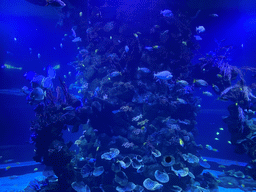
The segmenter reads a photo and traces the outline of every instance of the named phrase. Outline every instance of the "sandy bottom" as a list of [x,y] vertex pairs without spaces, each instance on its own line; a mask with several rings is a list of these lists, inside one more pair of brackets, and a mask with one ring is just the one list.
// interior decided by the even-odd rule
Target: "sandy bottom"
[[[36,177],[43,176],[42,173],[43,172],[33,172],[35,173],[24,174],[24,175],[4,177],[0,177],[0,191],[3,192],[20,192],[25,188],[28,186],[29,182],[35,178]],[[219,187],[219,192],[244,192],[242,191],[243,190],[231,188],[233,189],[227,188]],[[213,170],[206,170],[203,172],[210,172],[216,176],[222,173],[222,172],[217,171]]]
[[42,172],[36,172],[32,173],[16,176],[15,175],[6,177],[0,177],[0,191],[3,192],[19,192],[26,188],[28,185],[30,181],[32,181],[35,177],[42,176]]

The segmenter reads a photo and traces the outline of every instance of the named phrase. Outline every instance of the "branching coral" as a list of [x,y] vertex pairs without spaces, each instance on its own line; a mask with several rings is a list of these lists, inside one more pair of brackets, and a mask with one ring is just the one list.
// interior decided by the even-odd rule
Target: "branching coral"
[[220,97],[223,98],[229,99],[235,102],[243,101],[248,102],[252,100],[250,99],[256,99],[256,95],[255,97],[252,93],[252,91],[248,86],[244,85],[242,81],[241,81],[235,85],[231,86],[227,88],[222,92],[221,91]]

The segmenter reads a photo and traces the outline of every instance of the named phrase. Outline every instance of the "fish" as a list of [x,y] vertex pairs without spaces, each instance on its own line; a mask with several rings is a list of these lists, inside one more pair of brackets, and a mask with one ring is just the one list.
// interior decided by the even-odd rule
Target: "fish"
[[76,34],[75,30],[77,29],[77,26],[75,26],[71,28],[72,35],[75,39],[76,38]]
[[114,21],[112,21],[107,23],[106,23],[104,27],[103,28],[104,31],[107,32],[111,31],[114,27]]
[[156,73],[158,74],[154,74],[154,78],[155,77],[159,79],[165,80],[169,80],[174,76],[170,73],[172,72],[167,71],[163,71],[161,72]]
[[188,86],[189,84],[187,81],[183,80],[177,80],[176,83],[183,86]]
[[122,73],[118,71],[115,71],[111,73],[110,76],[111,77],[115,77],[121,75],[122,75]]
[[127,167],[124,161],[120,160],[115,161],[118,163],[119,163],[122,168],[126,169]]
[[15,160],[13,159],[7,159],[9,160],[5,160],[4,163],[14,162],[13,161]]
[[5,169],[6,171],[10,169],[11,167],[12,166],[7,166]]
[[137,38],[138,38],[138,34],[137,33],[133,33],[133,35]]
[[143,68],[138,67],[138,71],[141,71],[145,73],[150,73],[151,71],[147,68],[141,67]]
[[182,41],[182,44],[186,46],[187,46],[187,42],[186,41]]
[[180,138],[179,137],[179,142],[180,146],[184,147],[184,143],[182,139]]
[[41,83],[41,84],[43,88],[52,89],[53,87],[53,83],[51,78],[50,77],[46,77],[45,79],[44,77]]
[[42,89],[39,87],[34,88],[31,92],[29,96],[30,98],[31,99],[36,101],[40,101],[44,100],[45,96],[46,96],[46,92]]
[[85,160],[90,163],[92,163],[96,162],[96,159],[94,158],[86,157]]
[[224,77],[220,74],[215,75],[219,78],[220,78]]
[[129,50],[129,48],[126,44],[125,48],[125,52],[128,52]]
[[79,12],[79,16],[82,17],[83,13],[84,12]]
[[115,114],[119,113],[121,111],[119,110],[113,110],[112,113]]
[[206,146],[206,150],[207,149],[211,151],[218,152],[218,150],[213,148],[211,148],[213,147],[207,144]]
[[220,90],[218,86],[213,84],[212,85],[213,89],[217,92],[220,92]]
[[213,96],[213,94],[212,93],[208,91],[204,91],[203,94],[207,96]]
[[199,26],[197,27],[196,28],[196,32],[199,33],[205,32],[205,30],[204,26]]
[[58,65],[60,64],[56,65],[52,68],[54,69],[57,70],[55,69],[60,69],[60,65]]
[[77,42],[81,42],[83,40],[79,37],[76,37],[71,41],[75,43]]
[[54,6],[59,6],[63,7],[67,5],[62,1],[60,0],[46,0],[46,5],[45,6],[51,5]]
[[202,40],[201,36],[197,35],[194,35],[194,36],[197,41]]
[[38,60],[39,59],[41,58],[41,54],[39,52],[37,56],[38,56]]
[[153,47],[146,46],[143,48],[149,51],[152,51],[153,49]]
[[182,104],[187,104],[187,103],[184,99],[178,98],[177,97],[177,101]]
[[165,9],[167,10],[161,10],[160,13],[161,14],[165,17],[173,17],[173,14],[171,10]]
[[220,128],[218,129],[223,131],[224,129],[225,128]]
[[60,44],[60,48],[63,48],[63,44],[61,42]]
[[12,180],[19,178],[19,176],[15,175],[8,177],[11,181]]
[[7,64],[5,64],[1,66],[1,68],[12,69],[22,70],[22,67],[15,67],[11,65]]
[[194,79],[193,83],[199,86],[208,86],[208,84],[205,80],[199,79],[195,80],[197,79]]
[[56,75],[56,72],[54,68],[50,65],[48,67],[47,74],[48,72],[48,77],[52,78],[50,79],[55,79]]
[[63,110],[70,111],[76,109],[71,106],[66,106],[68,107],[63,108]]
[[217,14],[211,14],[208,16],[215,17],[219,17],[219,15]]

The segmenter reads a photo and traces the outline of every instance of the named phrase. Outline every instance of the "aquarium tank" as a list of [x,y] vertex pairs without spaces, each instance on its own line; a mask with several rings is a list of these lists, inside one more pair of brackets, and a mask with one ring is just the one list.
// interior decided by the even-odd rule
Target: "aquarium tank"
[[145,192],[149,191],[164,192],[223,192],[256,191],[256,59],[255,55],[256,33],[256,2],[247,0],[75,0],[0,0],[0,40],[1,44],[0,59],[0,192]]

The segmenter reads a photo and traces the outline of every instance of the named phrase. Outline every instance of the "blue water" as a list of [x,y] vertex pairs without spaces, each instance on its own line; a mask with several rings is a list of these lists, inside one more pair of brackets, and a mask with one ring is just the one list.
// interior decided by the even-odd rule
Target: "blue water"
[[[34,148],[33,144],[29,144],[31,132],[31,121],[36,119],[33,109],[36,106],[27,105],[25,96],[17,96],[12,90],[20,89],[24,86],[29,86],[29,82],[23,77],[24,73],[31,70],[43,75],[47,76],[47,65],[60,65],[60,69],[57,69],[57,76],[62,78],[67,85],[76,82],[76,71],[69,63],[76,60],[79,48],[86,47],[85,41],[73,43],[70,37],[72,35],[71,28],[76,25],[82,25],[82,21],[78,22],[78,17],[72,16],[81,12],[86,15],[86,1],[74,1],[75,13],[71,11],[71,17],[61,28],[57,24],[61,16],[60,9],[49,6],[45,7],[35,5],[26,1],[2,0],[0,4],[0,31],[0,66],[7,64],[17,67],[22,67],[22,70],[0,68],[0,90],[9,89],[11,94],[0,94],[0,147],[0,169],[4,170],[9,166],[13,169],[24,166],[37,166],[38,163],[33,162]],[[192,20],[190,26],[194,36],[196,27],[200,25],[205,27],[206,31],[200,35],[203,39],[200,43],[200,53],[203,55],[216,48],[216,42],[225,39],[224,44],[233,47],[230,57],[232,65],[239,67],[246,66],[255,66],[254,48],[256,41],[256,28],[254,24],[256,20],[256,14],[253,10],[254,4],[245,4],[222,2],[219,7],[202,5],[201,3],[195,5],[192,1],[188,1],[187,7],[190,17],[194,16],[200,8],[201,11],[196,19]],[[250,158],[245,154],[234,153],[235,147],[229,143],[231,136],[226,124],[222,121],[222,117],[229,115],[227,108],[232,102],[223,102],[218,100],[218,96],[214,92],[212,98],[202,94],[203,91],[213,91],[209,86],[196,89],[193,95],[201,98],[201,111],[197,114],[194,134],[196,143],[203,146],[203,150],[198,150],[197,154],[207,158],[213,162],[225,165],[230,164],[236,164],[242,170]],[[129,24],[133,28],[126,28],[124,33],[119,38],[123,41],[122,46],[129,43],[128,39],[136,32],[141,32],[141,36],[145,35],[145,42],[151,46],[155,45],[150,38],[154,40],[154,36],[147,33],[154,25],[162,25],[159,18],[159,10],[168,9],[178,10],[182,12],[185,7],[181,4],[187,2],[171,3],[163,0],[139,1],[131,1],[119,0],[117,1],[108,1],[101,9],[103,24],[115,19],[120,27],[123,22]],[[72,134],[68,131],[64,131],[64,140],[74,142],[83,134],[81,128],[77,133]],[[245,79],[248,84],[256,82],[251,73],[247,73]],[[218,152],[207,150],[205,145],[210,145],[218,150]],[[77,36],[85,34],[86,28],[77,30]],[[101,33],[102,37],[112,38],[111,33]],[[26,171],[18,169],[16,175],[23,175]],[[213,13],[218,13],[219,18],[207,17]],[[57,77],[52,81],[54,85],[60,85]],[[73,144],[71,150],[78,152],[79,148]],[[101,6],[106,2],[100,1],[93,2]],[[121,52],[121,46],[114,49],[114,52]],[[91,17],[90,22],[95,23],[98,19]],[[192,59],[192,65],[196,62],[199,56]],[[104,132],[104,124],[101,130],[94,131]],[[161,26],[163,31],[168,28]],[[33,172],[31,168],[26,173]],[[94,154],[95,149],[89,153]],[[12,159],[11,163],[5,161]],[[5,170],[5,175],[10,170]],[[230,160],[225,162],[221,159]],[[22,162],[21,165],[15,162]],[[218,128],[223,128],[223,131]]]

